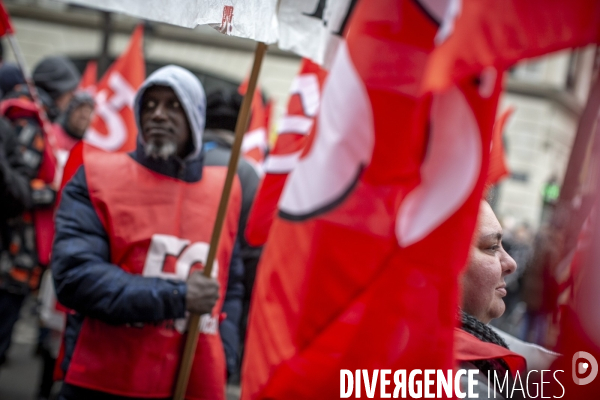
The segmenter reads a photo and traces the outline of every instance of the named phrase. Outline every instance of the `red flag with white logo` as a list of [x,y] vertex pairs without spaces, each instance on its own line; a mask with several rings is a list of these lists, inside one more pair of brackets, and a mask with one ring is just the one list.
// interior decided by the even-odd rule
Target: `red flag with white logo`
[[269,231],[277,211],[277,205],[287,178],[289,174],[298,161],[314,125],[314,120],[319,108],[322,86],[327,74],[325,70],[309,60],[304,58],[299,73],[292,82],[286,115],[282,117],[278,129],[278,136],[274,147],[266,159],[263,168],[265,174],[256,195],[248,220],[245,234],[249,243],[255,246],[262,246],[266,242]]
[[142,46],[144,29],[140,24],[135,30],[131,38],[129,45],[125,51],[103,76],[96,88],[95,99],[96,103],[94,119],[84,138],[88,143],[107,151],[129,151],[134,149],[136,144],[137,128],[133,112],[133,103],[137,89],[141,86],[145,78],[145,65]]
[[[262,175],[262,167],[268,148],[268,121],[269,117],[267,108],[263,101],[261,91],[257,88],[254,93],[251,105],[251,117],[247,132],[245,133],[241,149],[243,157],[254,166],[257,171]],[[246,79],[239,87],[240,94],[244,95],[247,89],[248,82]]]
[[[368,370],[372,380],[374,369],[453,369],[453,333],[456,322],[458,274],[465,264],[487,171],[491,134],[500,87],[498,73],[463,81],[442,93],[424,97],[419,96],[425,65],[450,2],[371,0],[356,4],[345,41],[341,42],[323,89],[314,136],[305,147],[286,184],[279,203],[279,214],[274,222],[258,270],[243,369],[242,398],[340,398],[340,370]],[[382,396],[378,384],[373,396]]]

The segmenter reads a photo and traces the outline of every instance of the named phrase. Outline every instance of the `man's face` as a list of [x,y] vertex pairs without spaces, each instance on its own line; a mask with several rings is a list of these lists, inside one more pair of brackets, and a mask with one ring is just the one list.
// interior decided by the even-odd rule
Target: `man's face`
[[502,235],[502,228],[488,202],[482,202],[479,213],[478,222],[470,252],[467,268],[462,277],[462,288],[463,292],[462,307],[464,311],[473,316],[483,323],[489,323],[492,319],[497,318],[503,314],[505,309],[503,298],[506,294],[506,285],[504,278],[515,271],[517,266],[515,262],[503,248],[501,243]]
[[92,118],[93,108],[90,104],[84,103],[75,108],[70,114],[68,122],[69,130],[79,138],[82,138],[90,124]]
[[55,99],[55,104],[58,109],[61,113],[66,111],[69,104],[73,98],[74,96],[74,90],[63,93],[59,97]]
[[166,159],[175,154],[183,159],[190,151],[191,134],[188,120],[181,103],[171,87],[161,86],[152,86],[145,91],[141,101],[140,120],[142,135],[146,144],[146,154],[154,158],[161,158]]

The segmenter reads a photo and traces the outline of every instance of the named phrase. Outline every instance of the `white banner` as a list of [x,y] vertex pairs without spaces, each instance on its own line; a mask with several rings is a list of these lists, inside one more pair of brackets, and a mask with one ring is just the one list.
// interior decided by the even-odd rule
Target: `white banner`
[[348,21],[356,0],[280,0],[277,13],[277,0],[180,0],[176,1],[162,0],[58,0],[60,1],[133,16],[138,18],[192,28],[201,24],[207,24],[225,34],[252,39],[269,44],[278,42],[279,48],[291,51],[299,55],[310,59],[328,69]]
[[349,18],[355,0],[281,0],[278,13],[279,27],[279,48],[291,51],[297,54],[310,59],[328,69],[332,61]]
[[190,28],[204,24],[211,25],[224,34],[251,39],[269,44],[278,41],[276,10],[277,0],[179,0],[175,1],[151,0],[58,0],[68,3],[81,5],[102,10],[125,14],[146,20],[162,22]]

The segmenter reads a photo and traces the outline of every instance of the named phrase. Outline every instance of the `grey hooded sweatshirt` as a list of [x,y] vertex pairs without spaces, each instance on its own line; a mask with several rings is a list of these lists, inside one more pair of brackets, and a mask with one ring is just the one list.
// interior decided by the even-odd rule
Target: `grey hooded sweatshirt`
[[[194,182],[201,179],[203,163],[202,138],[205,123],[206,103],[206,98],[204,90],[197,77],[187,70],[176,65],[170,65],[159,69],[150,75],[137,92],[134,102],[134,113],[138,129],[137,146],[133,156],[136,161],[148,168],[162,174],[189,182]],[[144,149],[144,140],[141,134],[140,115],[141,101],[146,90],[153,86],[166,86],[173,89],[180,101],[186,114],[192,135],[193,150],[184,160],[174,156],[167,160],[155,159],[145,156]]]

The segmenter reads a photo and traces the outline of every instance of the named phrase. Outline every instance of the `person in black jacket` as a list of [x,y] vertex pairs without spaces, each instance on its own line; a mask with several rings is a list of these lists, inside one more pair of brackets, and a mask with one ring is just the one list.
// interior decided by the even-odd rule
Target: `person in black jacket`
[[[138,92],[134,105],[139,131],[137,149],[129,154],[84,153],[84,163],[63,190],[61,202],[56,218],[56,233],[51,261],[58,301],[75,311],[68,316],[65,334],[65,357],[61,364],[66,378],[61,390],[61,399],[111,399],[172,396],[174,373],[173,364],[178,362],[182,345],[174,350],[169,340],[180,342],[182,329],[179,324],[189,311],[201,314],[210,313],[223,289],[226,272],[220,274],[214,269],[221,284],[194,271],[185,279],[186,269],[204,262],[196,258],[206,244],[195,236],[211,230],[220,191],[213,190],[225,175],[225,169],[204,165],[202,148],[205,113],[205,96],[201,84],[190,72],[175,66],[166,66],[149,76]],[[202,386],[199,391],[210,391],[201,398],[221,398],[224,394],[225,361],[213,313],[204,315],[198,342],[201,365],[194,364],[189,386]],[[239,247],[235,242],[238,209],[230,208],[221,242],[234,248],[228,264],[233,271],[240,262]],[[221,261],[217,271],[226,271],[227,247],[223,247],[216,259]],[[241,190],[236,185],[232,192],[232,202],[240,204]],[[227,286],[225,301],[236,297]],[[196,190],[205,190],[202,199],[195,200]],[[100,334],[98,341],[92,338],[96,332]],[[118,188],[111,190],[113,184],[119,184]]]
[[[0,119],[0,306],[0,361],[4,360],[14,325],[19,315],[20,308],[27,294],[38,287],[43,266],[38,253],[35,228],[31,210],[47,209],[53,205],[56,198],[54,187],[36,179],[43,165],[45,142],[40,124],[22,73],[17,65],[5,62],[0,68],[0,87],[7,105],[4,111],[10,119]],[[34,72],[37,84],[51,90],[54,97],[50,96],[42,89],[38,87],[38,94],[49,114],[54,115],[58,113],[63,102],[70,99],[79,81],[79,75],[72,63],[63,57],[49,57],[41,61]]]
[[[263,248],[250,246],[245,238],[244,233],[249,213],[255,197],[260,178],[252,165],[241,157],[238,164],[237,172],[242,188],[242,209],[239,222],[238,236],[243,264],[235,271],[230,271],[230,284],[238,295],[243,293],[243,300],[225,303],[224,310],[227,314],[227,319],[220,325],[220,331],[226,353],[228,373],[231,379],[235,380],[239,372],[241,351],[243,346],[252,290],[256,273],[256,268]],[[206,129],[204,133],[204,139],[205,161],[207,165],[228,165],[235,133],[235,127],[243,98],[237,91],[221,89],[210,93],[207,97]]]
[[23,159],[15,132],[9,122],[3,118],[0,118],[0,364],[4,363],[9,345],[14,325],[19,315],[19,311],[26,295],[11,273],[17,255],[25,263],[26,254],[22,252],[19,238],[14,237],[15,227],[24,211],[31,208],[33,202],[29,185],[33,173]]

